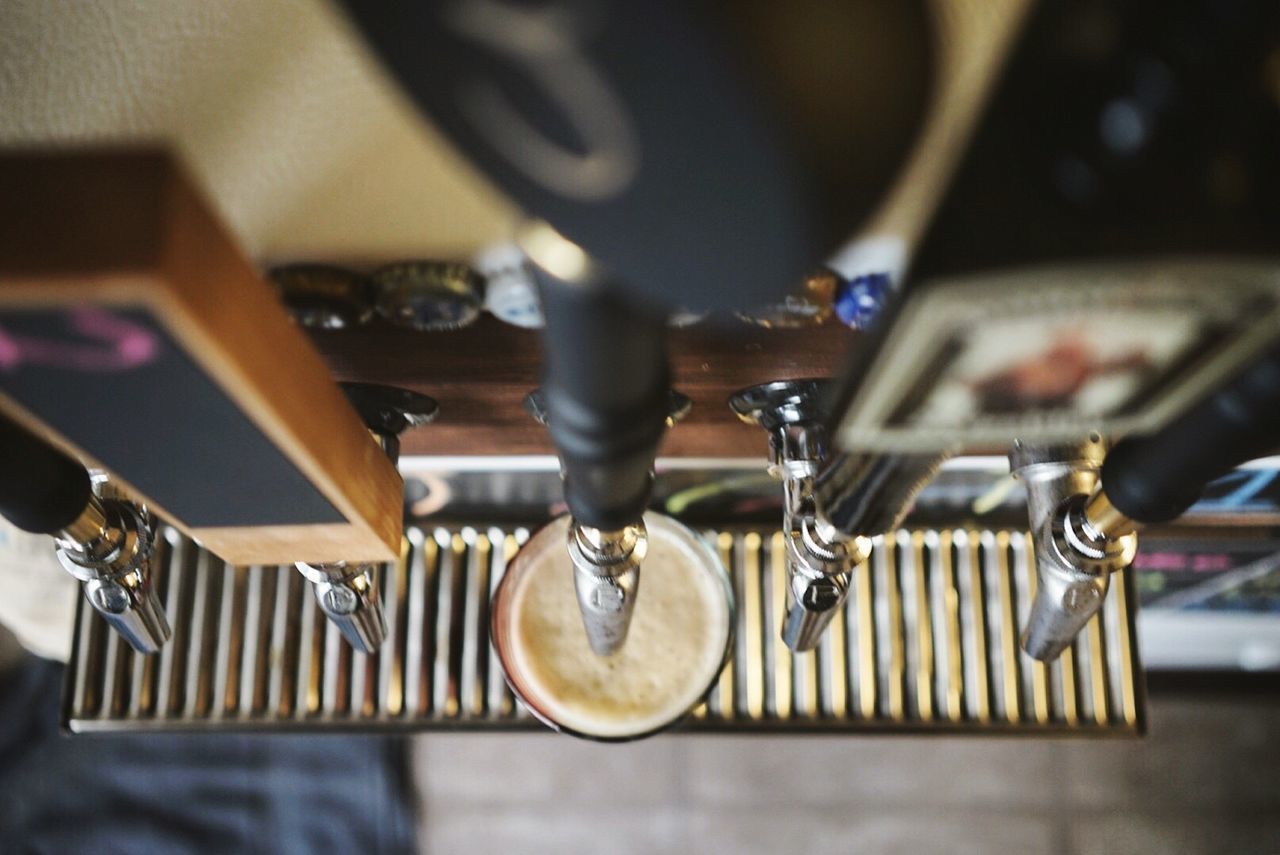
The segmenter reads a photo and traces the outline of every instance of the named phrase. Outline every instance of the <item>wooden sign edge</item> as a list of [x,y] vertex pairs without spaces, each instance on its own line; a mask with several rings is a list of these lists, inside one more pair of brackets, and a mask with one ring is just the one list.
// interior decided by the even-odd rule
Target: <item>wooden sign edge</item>
[[[101,305],[141,305],[150,311],[158,324],[183,344],[183,350],[348,521],[340,524],[194,528],[166,511],[163,505],[130,485],[128,478],[105,466],[19,404],[0,394],[0,410],[94,468],[103,470],[194,539],[232,564],[267,564],[299,561],[388,561],[398,557],[401,542],[402,484],[399,474],[378,448],[332,379],[322,359],[275,300],[172,157],[152,151],[123,151],[116,153],[90,152],[98,163],[136,165],[139,157],[159,159],[156,187],[128,187],[131,192],[155,194],[166,216],[139,219],[139,226],[154,231],[155,255],[128,257],[98,273],[56,269],[50,275],[24,268],[5,274],[0,304],[55,306],[82,300]],[[296,416],[287,419],[264,389],[281,382],[263,362],[268,354],[276,366],[288,365],[289,407]],[[232,340],[253,343],[246,357],[218,343]],[[192,264],[189,252],[217,258],[221,264]],[[69,187],[60,187],[56,204],[66,206]],[[332,475],[334,465],[346,472]]]

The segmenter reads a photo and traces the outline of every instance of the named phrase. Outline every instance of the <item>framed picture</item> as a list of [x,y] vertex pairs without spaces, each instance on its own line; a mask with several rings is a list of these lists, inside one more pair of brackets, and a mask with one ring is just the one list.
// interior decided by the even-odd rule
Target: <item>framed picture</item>
[[1112,436],[1155,429],[1243,366],[1267,344],[1280,339],[1280,269],[1250,262],[1177,262],[1034,269],[931,283],[906,294],[880,331],[861,348],[842,385],[838,442],[847,450],[926,452],[948,449],[1004,451],[1015,437],[1030,442],[1065,442],[1097,430]]

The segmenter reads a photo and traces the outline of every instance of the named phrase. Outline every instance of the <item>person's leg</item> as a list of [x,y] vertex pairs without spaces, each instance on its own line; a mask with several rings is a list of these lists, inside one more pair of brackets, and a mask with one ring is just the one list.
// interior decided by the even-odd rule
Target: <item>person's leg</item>
[[402,768],[407,750],[401,738],[323,734],[281,735],[211,734],[62,735],[58,730],[59,698],[64,666],[31,657],[0,682],[0,813],[0,851],[65,853],[228,852],[247,853],[414,852],[413,796]]

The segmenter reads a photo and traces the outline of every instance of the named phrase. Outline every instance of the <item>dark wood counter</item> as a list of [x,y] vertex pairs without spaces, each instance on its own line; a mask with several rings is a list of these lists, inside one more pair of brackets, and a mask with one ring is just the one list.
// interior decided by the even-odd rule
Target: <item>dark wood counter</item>
[[[442,407],[435,423],[404,435],[404,454],[525,454],[553,452],[545,431],[522,410],[522,398],[539,383],[540,359],[539,333],[507,325],[487,315],[465,329],[448,332],[419,333],[377,323],[357,329],[314,333],[313,338],[338,379],[385,383],[410,388],[433,396]],[[689,328],[671,330],[670,349],[675,388],[692,398],[693,407],[688,417],[669,433],[661,453],[672,456],[759,457],[765,453],[765,439],[759,431],[738,422],[726,405],[728,394],[741,387],[774,379],[830,375],[839,369],[846,349],[856,333],[834,322],[799,330],[766,330],[733,320],[716,325],[705,322]]]

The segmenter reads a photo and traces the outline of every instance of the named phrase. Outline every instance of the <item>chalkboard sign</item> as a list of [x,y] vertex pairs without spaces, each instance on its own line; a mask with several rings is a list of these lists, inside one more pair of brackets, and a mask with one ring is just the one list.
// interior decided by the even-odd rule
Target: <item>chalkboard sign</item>
[[129,482],[190,528],[341,523],[345,518],[201,371],[146,310],[85,306],[65,309],[0,309],[0,392],[77,446],[96,449],[95,455],[106,468],[126,474]]
[[104,468],[118,483],[219,556],[233,564],[286,564],[295,561],[390,560],[399,555],[402,483],[337,387],[322,361],[171,158],[158,151],[0,155],[0,410],[92,466]]

